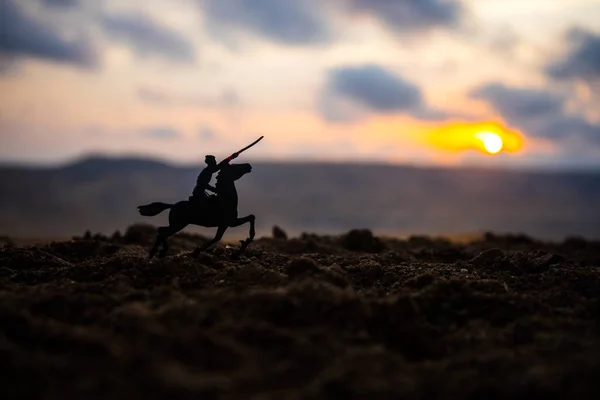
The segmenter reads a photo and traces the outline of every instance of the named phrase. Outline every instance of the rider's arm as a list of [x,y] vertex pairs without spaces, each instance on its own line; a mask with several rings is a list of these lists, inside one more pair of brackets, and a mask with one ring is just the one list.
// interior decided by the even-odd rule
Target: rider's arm
[[217,192],[215,191],[217,191],[215,187],[214,187],[209,184],[206,185],[206,190],[209,190],[215,193]]
[[218,169],[220,170],[223,166],[228,164],[231,161],[239,156],[239,153],[235,152],[237,153],[233,153],[232,155],[225,159],[221,161],[218,165]]
[[227,165],[229,163],[230,159],[229,158],[222,160],[217,166],[217,170],[221,170],[223,166]]

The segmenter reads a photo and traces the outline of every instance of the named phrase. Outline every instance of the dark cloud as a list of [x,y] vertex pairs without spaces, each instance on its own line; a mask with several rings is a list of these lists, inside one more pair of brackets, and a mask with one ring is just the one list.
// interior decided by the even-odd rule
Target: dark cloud
[[421,94],[419,88],[408,82],[377,66],[370,65],[368,66],[339,68],[330,72],[329,80],[330,88],[337,93],[344,95],[360,102],[372,110],[384,112],[396,111],[409,109],[419,105],[422,101]]
[[104,15],[101,20],[102,26],[107,35],[115,40],[120,41],[128,45],[140,56],[147,56],[151,55],[158,56],[171,61],[188,63],[195,61],[195,50],[192,44],[188,40],[178,33],[160,25],[143,14],[115,14],[113,15]]
[[568,143],[572,139],[577,139],[589,144],[600,145],[600,125],[590,123],[583,116],[567,112],[565,97],[558,93],[531,88],[514,88],[497,83],[493,83],[476,89],[470,93],[471,97],[483,100],[492,105],[507,122],[517,127],[525,133],[530,135]]
[[455,26],[459,23],[464,11],[460,2],[452,0],[342,0],[350,12],[369,15],[373,16],[381,21],[388,29],[399,34],[429,30],[436,27],[450,27]]
[[559,94],[537,89],[525,88],[513,88],[497,83],[481,86],[470,93],[471,98],[482,99],[493,105],[498,112],[504,117],[510,120],[521,122],[533,119],[555,115],[562,112],[566,98]]
[[544,136],[548,137],[555,140],[567,140],[573,137],[583,139],[584,142],[598,146],[600,146],[600,124],[595,124],[591,123],[581,116],[575,115],[565,115],[561,115],[550,118],[545,124],[543,131]]
[[90,43],[79,40],[68,40],[62,37],[51,27],[41,23],[26,14],[17,2],[9,0],[0,0],[0,56],[18,58],[36,58],[61,63],[70,64],[86,68],[91,68],[97,66],[97,57]]
[[286,0],[195,0],[203,10],[209,31],[223,41],[231,43],[232,33],[252,32],[275,42],[288,45],[311,45],[331,42],[333,35],[333,23],[327,16],[327,11],[330,9],[343,16],[368,15],[380,21],[388,29],[397,34],[421,33],[437,27],[449,28],[458,26],[464,13],[464,9],[460,1],[456,0]]
[[320,111],[323,117],[330,121],[349,122],[362,118],[366,113],[390,113],[407,112],[419,119],[435,120],[445,118],[445,114],[427,107],[424,102],[421,91],[417,86],[390,72],[376,65],[366,65],[362,66],[337,68],[329,71],[326,86],[321,96],[320,103]]
[[179,94],[145,86],[142,86],[137,89],[136,94],[139,99],[145,103],[157,106],[187,106],[210,107],[234,107],[240,105],[240,100],[236,92],[232,90],[224,90],[217,96],[195,96]]
[[4,76],[8,76],[18,72],[18,61],[13,58],[0,55],[0,77]]
[[580,29],[572,29],[568,36],[571,46],[571,48],[566,56],[559,60],[550,63],[547,68],[547,73],[552,77],[556,79],[571,79],[578,78],[586,80],[592,80],[600,78],[600,35],[596,35]]
[[138,132],[143,136],[158,139],[175,139],[180,137],[180,132],[172,127],[160,126],[155,127],[151,127],[142,129]]
[[202,7],[207,23],[212,26],[211,31],[217,35],[230,35],[231,30],[250,32],[261,35],[275,42],[290,45],[305,45],[326,42],[329,38],[329,31],[327,23],[323,17],[317,0],[227,0],[197,0],[198,4]]
[[62,8],[71,8],[76,6],[79,5],[79,0],[41,0],[43,4],[49,7]]

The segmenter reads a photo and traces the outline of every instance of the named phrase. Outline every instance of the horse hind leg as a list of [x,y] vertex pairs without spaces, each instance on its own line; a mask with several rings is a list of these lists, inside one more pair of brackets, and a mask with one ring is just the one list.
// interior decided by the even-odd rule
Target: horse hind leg
[[161,245],[163,245],[158,255],[159,258],[164,258],[167,254],[169,247],[167,239],[171,236],[183,229],[185,227],[177,227],[167,226],[165,227],[159,227],[156,239],[154,244],[149,253],[149,258],[152,259]]
[[170,234],[166,236],[162,242],[162,248],[158,255],[159,258],[163,258],[167,255],[169,247],[168,240],[167,240],[170,235],[171,237],[171,234]]
[[189,216],[185,207],[181,207],[179,204],[175,204],[171,209],[169,216],[169,226],[158,227],[156,240],[152,248],[149,253],[149,257],[152,259],[162,244],[162,248],[159,253],[159,257],[165,257],[168,251],[169,247],[167,240],[168,238],[185,228],[189,223]]
[[183,229],[188,224],[182,225],[171,226],[159,228],[159,235],[163,236],[162,244],[162,248],[158,255],[161,259],[162,258],[166,257],[169,247],[167,239]]
[[168,227],[159,227],[157,231],[157,234],[155,242],[149,253],[149,258],[152,259],[156,253],[161,244],[166,244],[166,240],[168,236],[165,235],[165,233],[168,229]]

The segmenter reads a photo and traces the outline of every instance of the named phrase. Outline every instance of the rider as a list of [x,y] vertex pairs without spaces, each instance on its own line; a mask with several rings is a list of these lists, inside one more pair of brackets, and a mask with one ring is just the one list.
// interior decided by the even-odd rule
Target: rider
[[197,179],[197,182],[192,195],[190,197],[190,201],[199,205],[204,204],[212,195],[206,194],[206,189],[216,194],[216,188],[210,185],[210,183],[213,174],[219,171],[232,160],[238,157],[239,153],[237,152],[217,164],[215,157],[212,155],[205,155],[205,162],[207,165],[200,173]]

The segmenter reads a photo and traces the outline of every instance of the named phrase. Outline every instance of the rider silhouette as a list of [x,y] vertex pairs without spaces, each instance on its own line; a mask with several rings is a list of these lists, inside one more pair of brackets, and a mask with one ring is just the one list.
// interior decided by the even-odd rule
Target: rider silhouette
[[[263,139],[263,135],[260,138],[217,164],[215,157],[211,155],[205,156],[206,167],[202,170],[197,179],[197,183],[188,202],[179,202],[175,204],[170,204],[159,202],[138,206],[138,212],[143,216],[155,216],[170,208],[169,225],[158,228],[156,241],[149,254],[151,259],[162,244],[162,249],[159,255],[164,258],[168,249],[167,239],[178,232],[189,224],[218,228],[215,237],[202,246],[195,249],[192,255],[197,256],[199,252],[203,251],[219,241],[228,227],[236,227],[246,223],[250,223],[249,237],[243,241],[241,247],[231,255],[238,258],[252,241],[255,235],[255,216],[251,214],[241,218],[237,218],[237,211],[238,197],[234,182],[246,174],[251,172],[252,168],[251,164],[237,164],[229,165],[230,161],[238,157],[240,153],[250,148]],[[217,177],[217,188],[212,187],[210,183],[213,173],[221,171]],[[207,195],[206,189],[218,195]],[[213,207],[208,207],[210,199],[214,201]]]
[[217,189],[210,185],[213,174],[219,171],[232,160],[238,157],[239,152],[236,152],[224,160],[217,164],[215,157],[212,155],[205,155],[205,163],[208,165],[199,173],[197,180],[196,185],[190,198],[190,201],[196,204],[201,205],[212,196],[206,193],[207,189],[215,194]]

